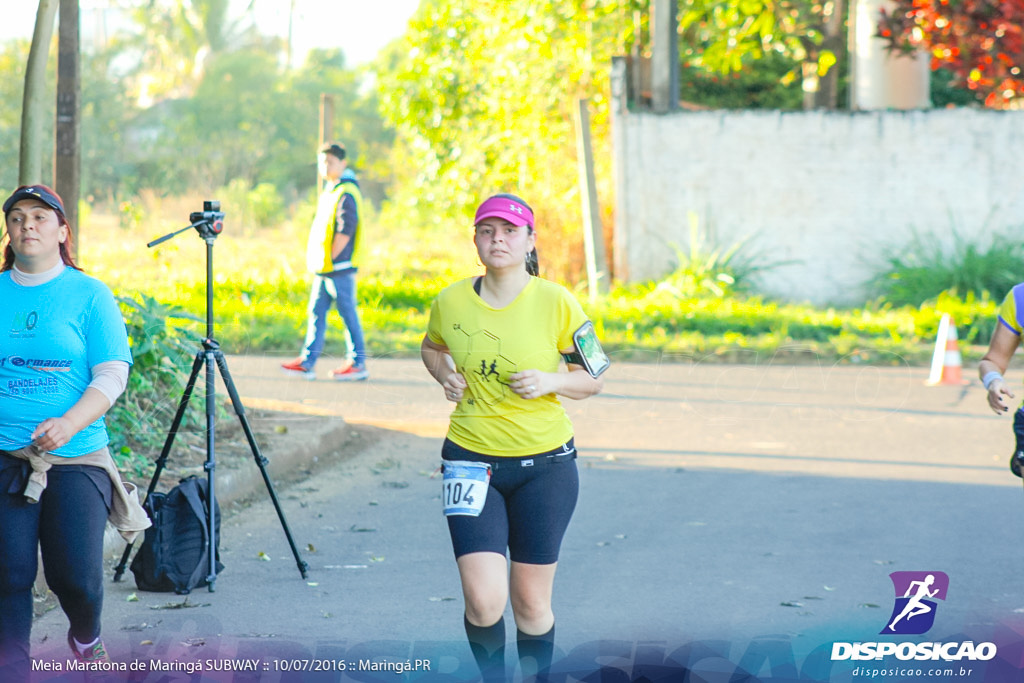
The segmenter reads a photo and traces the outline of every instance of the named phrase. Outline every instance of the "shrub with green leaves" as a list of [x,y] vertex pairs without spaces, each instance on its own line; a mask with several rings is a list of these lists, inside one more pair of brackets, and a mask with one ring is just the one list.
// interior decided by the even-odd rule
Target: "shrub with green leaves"
[[225,207],[231,207],[231,221],[242,227],[243,231],[250,232],[254,230],[271,226],[282,220],[285,213],[285,201],[275,186],[268,183],[261,183],[252,188],[245,179],[235,178],[225,186],[217,190],[215,194]]
[[996,235],[982,242],[964,239],[954,231],[954,244],[951,250],[943,247],[940,239],[936,235],[915,233],[908,244],[888,248],[877,275],[869,280],[868,287],[872,297],[877,297],[895,306],[918,306],[935,299],[945,291],[955,296],[1001,300],[1014,285],[1024,280],[1024,242],[1019,237]]
[[260,183],[247,193],[246,200],[248,209],[256,226],[263,228],[271,226],[281,220],[285,212],[285,202],[275,186],[269,183]]
[[[133,366],[125,391],[108,413],[106,421],[111,443],[110,449],[118,466],[122,471],[140,476],[147,472],[161,449],[188,377],[195,350],[175,321],[199,321],[196,317],[179,307],[162,303],[145,294],[136,298],[119,296],[133,355]],[[196,421],[195,411],[191,410],[190,420]]]
[[784,262],[770,262],[763,253],[753,252],[749,247],[749,237],[742,239],[725,248],[713,245],[706,229],[702,227],[695,213],[688,214],[689,226],[689,243],[686,251],[674,244],[678,265],[674,271],[655,284],[652,294],[666,292],[678,298],[706,296],[723,297],[752,291],[757,273],[782,265]]

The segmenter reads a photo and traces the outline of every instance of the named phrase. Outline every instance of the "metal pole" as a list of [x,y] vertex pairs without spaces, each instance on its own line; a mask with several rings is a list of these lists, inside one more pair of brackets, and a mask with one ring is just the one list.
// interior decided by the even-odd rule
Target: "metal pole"
[[679,93],[679,69],[677,19],[677,0],[653,0],[651,29],[652,47],[652,106],[655,113],[667,113],[678,109]]

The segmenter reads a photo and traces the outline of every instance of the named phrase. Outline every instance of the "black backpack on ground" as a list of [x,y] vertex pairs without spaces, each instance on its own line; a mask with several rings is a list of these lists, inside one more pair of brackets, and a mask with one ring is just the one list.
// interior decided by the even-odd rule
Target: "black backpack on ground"
[[[187,594],[196,586],[206,585],[209,569],[208,536],[206,526],[208,503],[208,481],[192,474],[166,493],[153,492],[147,497],[144,507],[153,524],[145,533],[144,539],[130,566],[138,588],[145,591],[168,592]],[[214,550],[216,557],[216,570],[218,575],[224,566],[219,562],[220,514],[219,504],[214,504],[214,518],[217,546]]]

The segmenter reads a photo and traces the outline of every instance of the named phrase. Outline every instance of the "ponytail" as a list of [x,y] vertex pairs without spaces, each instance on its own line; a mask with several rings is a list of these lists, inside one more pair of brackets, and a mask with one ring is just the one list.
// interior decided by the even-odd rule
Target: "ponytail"
[[526,271],[532,276],[539,276],[539,267],[538,254],[535,247],[526,257]]

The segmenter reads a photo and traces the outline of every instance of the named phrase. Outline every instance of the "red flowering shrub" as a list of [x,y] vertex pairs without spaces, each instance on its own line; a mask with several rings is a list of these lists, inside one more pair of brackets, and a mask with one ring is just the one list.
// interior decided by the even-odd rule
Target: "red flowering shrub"
[[1024,40],[1021,35],[1024,22],[1024,0],[895,0],[890,11],[882,10],[877,35],[887,40],[892,49],[908,51],[923,47],[930,54],[932,69],[946,68],[955,75],[958,83],[974,91],[987,108],[1005,109],[1024,95]]

